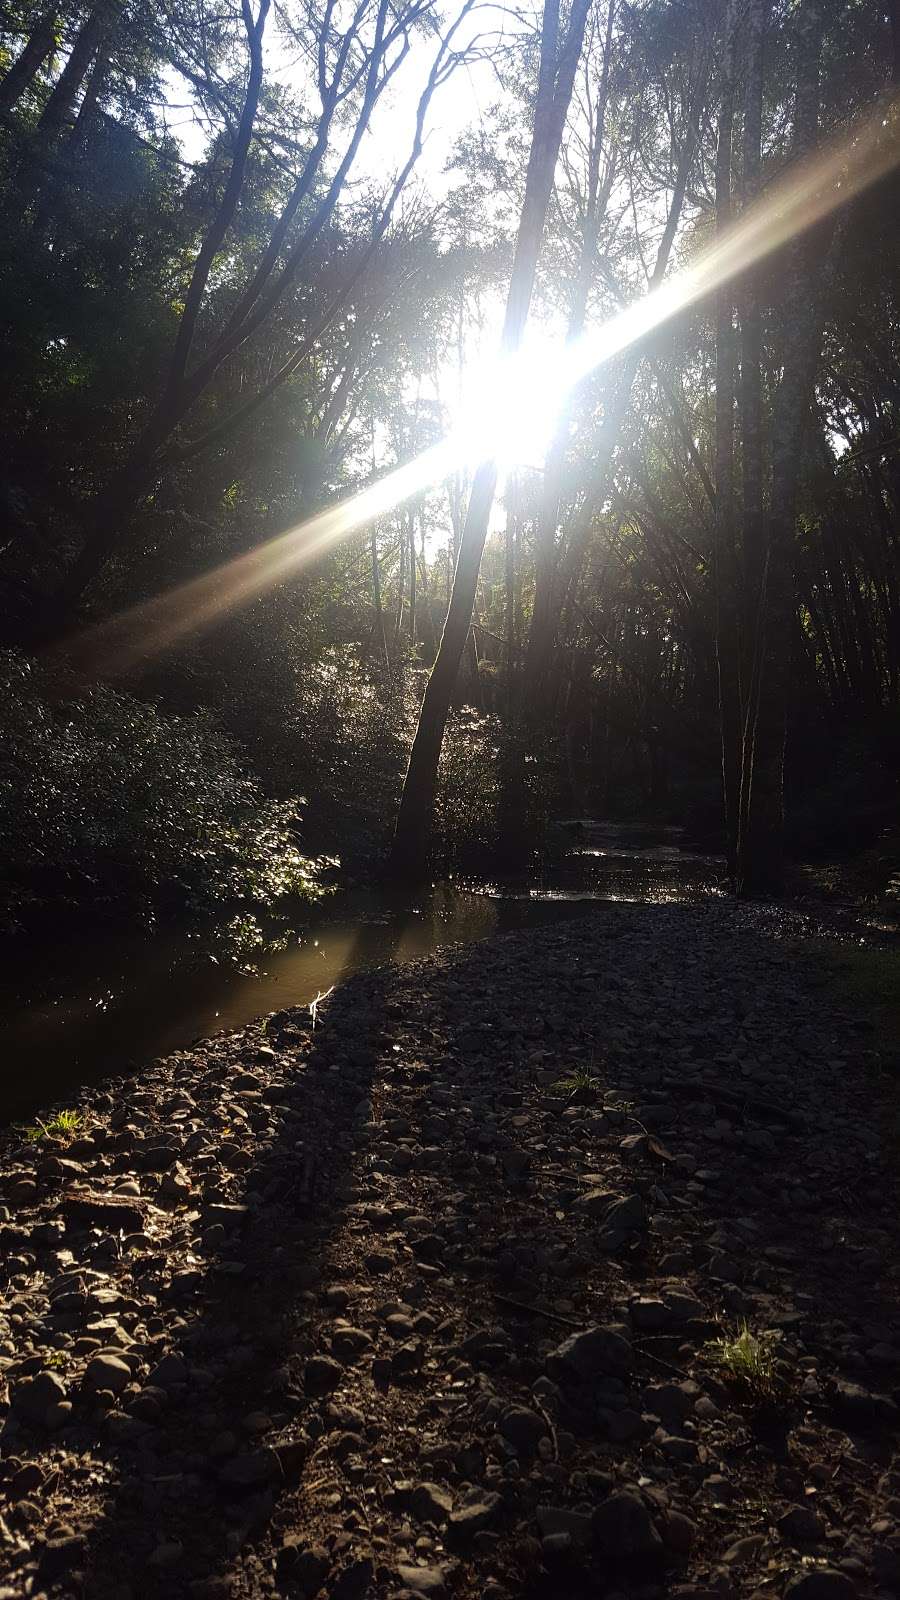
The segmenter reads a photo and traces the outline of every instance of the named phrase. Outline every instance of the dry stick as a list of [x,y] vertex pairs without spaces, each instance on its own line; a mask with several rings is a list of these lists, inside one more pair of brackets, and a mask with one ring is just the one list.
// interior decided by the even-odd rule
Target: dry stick
[[698,1097],[705,1095],[710,1099],[739,1110],[748,1110],[781,1122],[788,1127],[803,1132],[806,1126],[803,1117],[787,1110],[779,1104],[702,1080],[671,1082],[667,1085],[668,1092],[688,1096],[695,1093]]
[[493,1291],[493,1296],[498,1302],[528,1315],[539,1316],[580,1332],[584,1330],[584,1324],[561,1314],[548,1310],[536,1305],[518,1301],[497,1291]]

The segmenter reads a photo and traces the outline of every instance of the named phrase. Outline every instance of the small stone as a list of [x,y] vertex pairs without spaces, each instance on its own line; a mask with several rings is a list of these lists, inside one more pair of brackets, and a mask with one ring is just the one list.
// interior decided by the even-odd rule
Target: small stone
[[182,1356],[173,1351],[164,1356],[150,1373],[147,1379],[148,1385],[164,1390],[186,1384],[188,1380],[188,1371],[187,1364]]
[[548,1429],[545,1420],[538,1413],[523,1407],[514,1407],[505,1413],[499,1422],[499,1431],[520,1453],[530,1455],[535,1454],[539,1440],[547,1435]]
[[816,1543],[824,1537],[824,1528],[819,1518],[809,1506],[798,1505],[790,1508],[778,1518],[775,1525],[782,1538],[792,1544]]
[[684,1557],[689,1555],[695,1540],[697,1529],[696,1523],[686,1514],[670,1509],[663,1525],[663,1535],[666,1546],[677,1556]]
[[47,1540],[41,1553],[38,1568],[38,1577],[43,1580],[53,1581],[74,1570],[85,1556],[85,1541],[69,1528],[56,1534]]
[[47,1426],[49,1412],[58,1404],[66,1400],[67,1394],[65,1384],[54,1372],[38,1372],[34,1377],[25,1380],[15,1386],[11,1396],[13,1413],[26,1422],[38,1426]]
[[149,1558],[149,1563],[153,1568],[164,1569],[177,1565],[181,1560],[184,1554],[184,1546],[178,1541],[167,1541],[161,1543],[154,1549]]
[[592,1544],[593,1526],[591,1515],[566,1508],[547,1505],[539,1505],[536,1512],[538,1525],[543,1540],[564,1535],[572,1547],[585,1548]]
[[373,1341],[370,1335],[362,1330],[346,1325],[340,1325],[334,1331],[331,1341],[331,1348],[334,1355],[342,1364],[352,1364],[363,1354],[372,1348]]
[[494,1492],[481,1490],[476,1488],[469,1493],[456,1511],[452,1512],[449,1518],[448,1537],[461,1545],[470,1544],[476,1533],[490,1526],[498,1517],[502,1503],[500,1495]]
[[414,1488],[409,1498],[409,1504],[414,1515],[421,1521],[443,1524],[449,1517],[452,1507],[452,1495],[432,1482],[422,1482]]
[[288,1575],[291,1581],[305,1600],[310,1600],[319,1593],[329,1574],[331,1567],[331,1559],[326,1549],[320,1545],[309,1546],[301,1539],[291,1537],[286,1539],[278,1553],[277,1560],[278,1570]]
[[414,1595],[423,1597],[423,1600],[445,1600],[447,1590],[444,1574],[440,1568],[429,1566],[418,1567],[400,1564],[397,1568],[397,1577],[404,1588]]
[[320,1395],[332,1392],[341,1383],[342,1369],[338,1363],[325,1356],[315,1356],[307,1360],[304,1377],[306,1392],[313,1395]]
[[126,1363],[114,1355],[102,1353],[93,1357],[88,1364],[84,1377],[84,1388],[90,1392],[110,1391],[114,1394],[121,1393],[132,1380],[131,1369]]
[[784,1592],[785,1600],[855,1600],[856,1589],[851,1579],[844,1574],[833,1569],[821,1568],[809,1570],[794,1577],[788,1584]]
[[572,1335],[554,1350],[547,1359],[547,1369],[551,1376],[562,1381],[575,1378],[584,1381],[605,1375],[622,1376],[630,1370],[632,1363],[632,1351],[630,1343],[618,1332],[600,1325]]
[[234,1488],[247,1489],[258,1487],[279,1479],[282,1475],[281,1467],[276,1451],[268,1449],[263,1449],[247,1454],[237,1456],[230,1460],[220,1469],[219,1476],[223,1483]]
[[374,1577],[374,1563],[371,1557],[366,1556],[352,1561],[342,1570],[328,1592],[331,1600],[363,1600],[369,1593]]
[[604,1554],[614,1561],[634,1560],[638,1562],[656,1560],[661,1554],[664,1546],[648,1509],[638,1494],[630,1490],[622,1490],[614,1493],[593,1512],[593,1526],[595,1541]]

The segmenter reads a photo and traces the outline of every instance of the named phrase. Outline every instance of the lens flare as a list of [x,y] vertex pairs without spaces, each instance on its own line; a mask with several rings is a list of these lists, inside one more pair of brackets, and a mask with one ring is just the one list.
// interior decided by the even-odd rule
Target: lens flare
[[844,139],[786,174],[724,234],[664,283],[579,340],[554,352],[539,343],[527,343],[518,354],[488,366],[468,391],[468,402],[444,440],[372,485],[249,552],[65,642],[63,649],[75,662],[100,675],[120,674],[149,656],[167,648],[288,577],[347,537],[465,465],[491,460],[507,464],[548,443],[565,396],[592,371],[818,223],[895,168],[900,160],[896,98]]

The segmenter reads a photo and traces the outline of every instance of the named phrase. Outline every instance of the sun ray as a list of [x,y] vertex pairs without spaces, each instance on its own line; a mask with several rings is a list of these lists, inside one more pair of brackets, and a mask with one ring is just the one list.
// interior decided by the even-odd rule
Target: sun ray
[[478,390],[443,441],[354,495],[250,551],[64,642],[63,649],[78,663],[101,675],[121,674],[145,658],[171,646],[299,570],[347,537],[467,464],[490,459],[506,462],[523,454],[516,430],[532,430],[536,441],[547,443],[565,396],[592,371],[818,223],[897,166],[900,156],[896,99],[846,137],[784,176],[721,238],[704,248],[681,271],[573,344],[550,349],[542,342],[527,343],[519,353],[486,367]]

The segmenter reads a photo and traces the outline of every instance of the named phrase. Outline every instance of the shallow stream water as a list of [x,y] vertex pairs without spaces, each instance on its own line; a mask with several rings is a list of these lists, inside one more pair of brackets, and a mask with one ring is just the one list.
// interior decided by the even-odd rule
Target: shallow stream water
[[473,942],[506,930],[535,926],[577,915],[602,900],[655,902],[701,900],[722,892],[723,860],[683,847],[678,829],[649,830],[577,819],[559,826],[560,850],[532,879],[507,886],[439,884],[422,893],[343,890],[318,907],[289,935],[285,947],[260,956],[252,973],[211,958],[203,942],[190,932],[105,934],[13,956],[0,977],[0,1121],[22,1116],[65,1095],[72,1086],[127,1071],[221,1029],[237,1029],[256,1017],[291,1005],[304,1005],[355,971],[383,963],[421,957],[446,944]]

